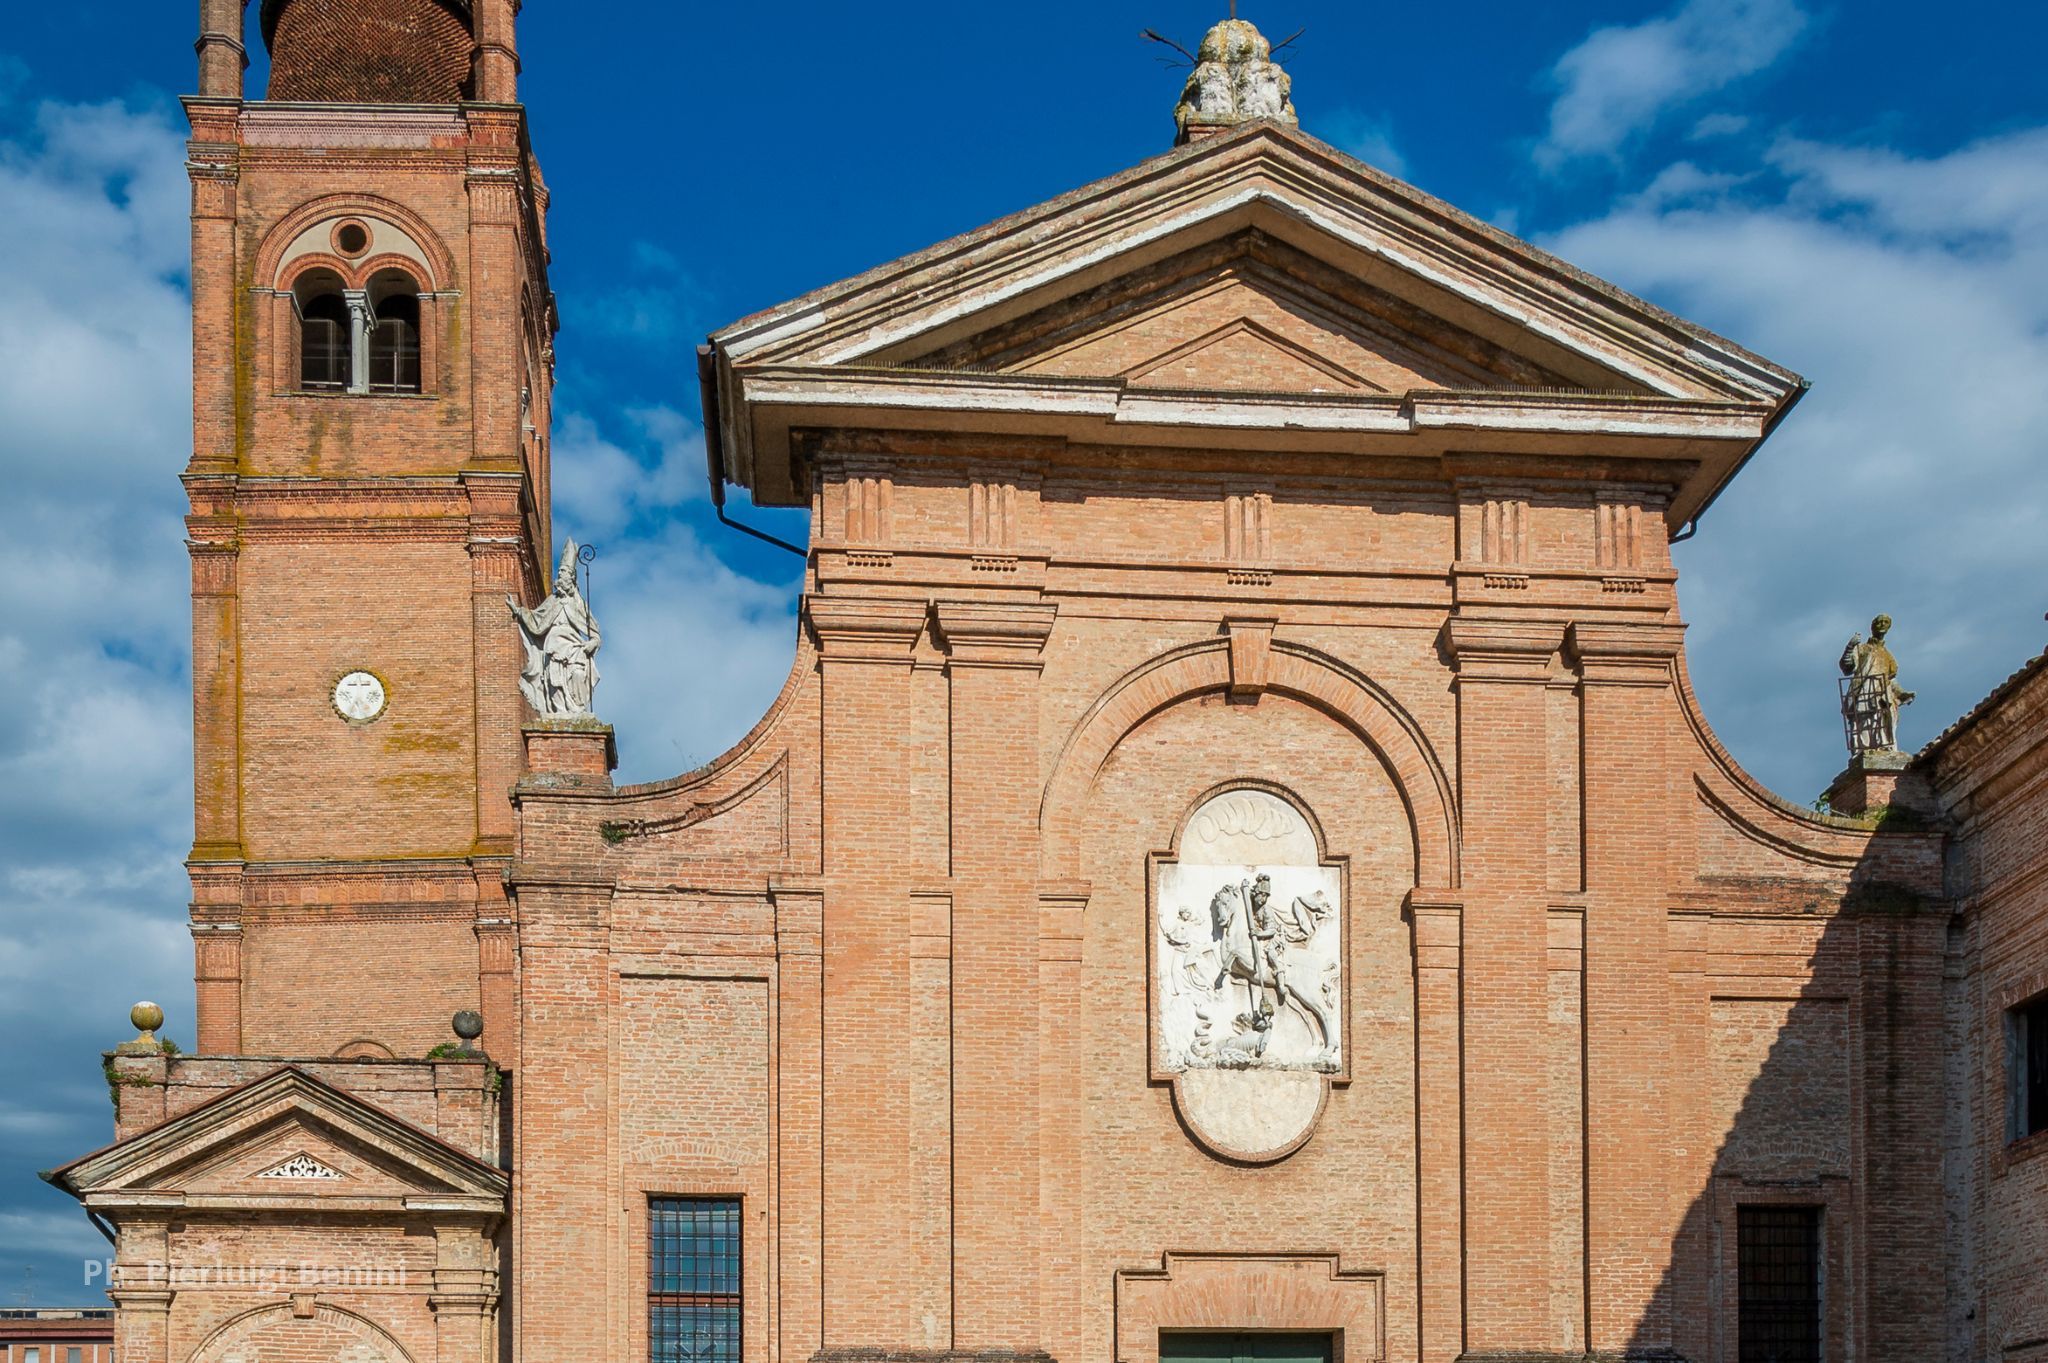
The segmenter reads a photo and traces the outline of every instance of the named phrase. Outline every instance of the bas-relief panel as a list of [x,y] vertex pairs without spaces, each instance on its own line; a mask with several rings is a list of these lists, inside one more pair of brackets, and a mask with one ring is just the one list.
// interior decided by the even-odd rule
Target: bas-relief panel
[[1260,790],[1236,790],[1210,799],[1192,817],[1177,861],[1160,867],[1158,940],[1159,1000],[1159,1067],[1170,1073],[1205,1068],[1338,1070],[1341,1060],[1342,888],[1338,868],[1320,865],[1313,833],[1300,813],[1279,797]]
[[1171,1078],[1177,1105],[1194,1135],[1214,1151],[1235,1158],[1261,1160],[1285,1156],[1306,1138],[1323,1108],[1329,1077],[1343,1071],[1345,1024],[1343,882],[1339,867],[1323,864],[1315,832],[1299,809],[1270,791],[1247,787],[1216,794],[1194,811],[1181,834],[1176,857],[1156,867],[1153,987],[1154,1070]]

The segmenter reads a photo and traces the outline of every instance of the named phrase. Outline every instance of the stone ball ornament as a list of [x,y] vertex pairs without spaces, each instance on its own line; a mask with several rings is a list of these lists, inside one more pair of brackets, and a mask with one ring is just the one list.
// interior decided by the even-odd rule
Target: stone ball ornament
[[115,1047],[115,1053],[125,1055],[156,1055],[164,1050],[155,1033],[163,1024],[164,1012],[156,1002],[144,1000],[135,1004],[129,1011],[129,1021],[137,1030],[137,1036]]

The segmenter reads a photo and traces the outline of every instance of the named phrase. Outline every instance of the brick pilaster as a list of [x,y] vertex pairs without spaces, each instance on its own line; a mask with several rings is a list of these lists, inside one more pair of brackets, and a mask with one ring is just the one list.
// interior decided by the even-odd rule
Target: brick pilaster
[[597,1172],[612,1168],[613,1120],[617,1110],[611,1080],[609,1021],[613,1007],[609,954],[611,886],[543,873],[516,883],[520,930],[522,1039],[545,1038],[545,1045],[525,1045],[517,1060],[516,1142],[512,1160],[515,1239],[511,1259],[518,1273],[514,1358],[569,1358],[587,1352],[590,1338],[610,1316],[612,1243],[617,1211],[609,1180]]
[[909,1067],[900,1062],[903,1020],[912,1013],[912,874],[915,870],[912,795],[901,775],[914,759],[911,668],[929,609],[923,600],[811,596],[805,612],[818,641],[822,680],[823,898],[822,913],[822,1123],[824,1168],[822,1345],[829,1348],[922,1347],[914,1259],[904,1251],[905,1230],[917,1216]]
[[1041,603],[939,602],[938,627],[948,650],[952,724],[954,1176],[954,1348],[1029,1351],[1039,1346],[1040,1205],[1038,1125],[1016,1113],[1017,1095],[1033,1092],[1039,1081],[1039,903],[1032,877],[1019,871],[1038,865],[1039,736],[1037,683],[1056,608]]
[[1669,1131],[1671,1060],[1670,830],[1687,826],[1683,769],[1675,759],[1677,711],[1671,668],[1683,633],[1675,626],[1578,623],[1569,631],[1568,653],[1581,675],[1586,905],[1585,977],[1588,1342],[1593,1351],[1669,1349],[1673,1322],[1666,1273],[1679,1228],[1667,1140],[1644,1135]]
[[1462,1008],[1464,1155],[1464,1348],[1479,1354],[1550,1348],[1548,1263],[1549,1160],[1547,1127],[1530,1109],[1531,1097],[1547,1090],[1548,977],[1547,808],[1537,789],[1547,768],[1546,689],[1563,630],[1546,623],[1455,617],[1444,632],[1456,673],[1463,829]]
[[1418,1226],[1418,1269],[1420,1281],[1421,1363],[1450,1363],[1463,1352],[1462,1061],[1462,905],[1455,900],[1418,893],[1410,898],[1415,973]]

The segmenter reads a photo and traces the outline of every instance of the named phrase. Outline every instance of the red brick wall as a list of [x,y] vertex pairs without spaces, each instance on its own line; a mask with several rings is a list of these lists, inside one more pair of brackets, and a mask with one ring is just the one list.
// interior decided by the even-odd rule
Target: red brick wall
[[[195,104],[195,445],[188,473],[194,565],[196,832],[193,867],[202,1051],[417,1056],[446,1039],[455,1009],[484,1007],[492,1047],[514,1047],[505,944],[491,948],[498,985],[485,989],[482,941],[504,917],[501,876],[514,842],[509,792],[521,760],[518,642],[503,597],[537,593],[550,551],[545,501],[551,354],[537,171],[523,149],[518,110],[316,109]],[[332,250],[330,227],[348,217],[367,222],[422,289],[423,392],[398,395],[299,394],[289,284],[295,261]],[[467,29],[442,5],[295,3],[276,19],[278,80],[356,79],[337,51],[360,52],[371,65],[402,54],[420,80],[468,63]],[[349,724],[330,705],[335,680],[360,667],[383,681],[389,706],[373,723]],[[336,263],[353,278],[385,255]],[[410,47],[392,38],[410,25],[425,34]],[[321,99],[387,97],[327,90]]]
[[1951,949],[1944,1172],[1954,1233],[1947,1250],[1951,1277],[1963,1285],[1947,1311],[1951,1347],[1958,1354],[2034,1358],[2048,1334],[2048,1242],[2040,1232],[2048,1202],[2048,1134],[2010,1141],[2007,1015],[2013,1007],[2048,993],[2048,885],[2039,872],[2048,859],[2048,670],[2038,659],[1959,728],[1943,737],[1920,764],[1959,829],[1948,866],[1964,915]]
[[[1019,466],[992,450],[849,437],[861,453],[820,483],[808,642],[771,716],[734,751],[683,781],[610,793],[523,786],[516,889],[524,946],[521,1149],[530,1188],[522,1232],[543,1245],[519,1284],[533,1333],[560,1300],[619,1321],[615,1348],[632,1347],[640,1265],[603,1247],[606,1235],[632,1236],[633,1197],[608,1211],[588,1169],[594,1122],[749,1130],[766,1102],[771,1177],[705,1139],[676,1140],[650,1165],[609,1137],[609,1166],[630,1185],[741,1189],[775,1237],[747,1299],[783,1358],[832,1347],[1044,1347],[1061,1359],[1108,1354],[1117,1274],[1179,1254],[1329,1254],[1384,1281],[1389,1356],[1445,1360],[1474,1349],[1678,1348],[1701,1360],[1733,1359],[1735,1207],[1810,1182],[1832,1249],[1871,1275],[1831,1294],[1831,1339],[1920,1338],[1928,1312],[1912,1256],[1938,1254],[1939,1182],[1906,1119],[1921,1096],[1907,1059],[1938,1044],[1939,840],[1886,836],[1776,803],[1734,769],[1698,719],[1677,664],[1662,539],[1643,546],[1644,593],[1578,596],[1598,552],[1599,500],[1563,487],[1533,500],[1514,548],[1489,539],[1489,492],[1333,486],[1327,469],[1267,476],[1263,531],[1229,480],[1184,476],[1162,452],[1106,466],[1081,448]],[[1189,1136],[1146,1064],[1146,863],[1201,792],[1229,779],[1270,779],[1299,794],[1350,867],[1353,1069],[1300,1151],[1268,1166],[1223,1162]],[[657,972],[766,980],[770,1050],[732,1049],[723,1009],[703,1008],[706,1037],[669,1036],[676,997],[634,976]],[[1228,701],[1227,619],[1276,617],[1270,666],[1279,688]],[[718,1073],[674,1084],[695,1114],[639,1115],[634,1074],[676,1074],[690,1056]],[[1511,603],[1446,569],[1503,551],[1531,581]],[[1059,607],[1042,646],[1022,623],[988,624],[1042,599]],[[1034,890],[1034,916],[983,888],[986,866]],[[1009,1093],[1005,1131],[981,1117],[989,1093]],[[1021,792],[1035,815],[1015,835],[1004,809]],[[1016,974],[1012,952],[1035,935],[1036,969]],[[1874,1214],[1840,1183],[1883,1191]]]
[[268,36],[272,64],[267,97],[274,100],[356,103],[452,103],[469,95],[473,47],[464,6],[449,0],[290,0],[279,6]]

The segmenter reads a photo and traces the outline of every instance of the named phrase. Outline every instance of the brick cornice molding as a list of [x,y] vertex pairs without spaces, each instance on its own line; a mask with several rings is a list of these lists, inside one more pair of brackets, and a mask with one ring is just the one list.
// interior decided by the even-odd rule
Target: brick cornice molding
[[1443,647],[1450,656],[1460,684],[1475,681],[1542,683],[1550,678],[1550,663],[1564,642],[1564,626],[1553,621],[1477,618],[1453,616],[1446,622],[1441,636]]
[[1682,650],[1683,626],[1576,622],[1566,631],[1566,657],[1575,664],[1586,683],[1658,687],[1673,684],[1673,664]]
[[938,630],[952,666],[1039,669],[1044,644],[1048,639],[1057,614],[1057,607],[1051,603],[956,601],[939,601],[934,604]]
[[848,661],[897,664],[908,667],[913,660],[913,649],[924,628],[929,611],[928,603],[921,599],[866,597],[840,597],[812,594],[804,599],[803,612],[817,640],[821,659],[827,663]]

